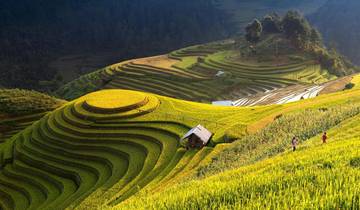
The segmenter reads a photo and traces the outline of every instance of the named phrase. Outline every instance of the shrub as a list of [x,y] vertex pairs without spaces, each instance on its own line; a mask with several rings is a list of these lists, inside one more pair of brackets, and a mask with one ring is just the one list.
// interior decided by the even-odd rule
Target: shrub
[[360,157],[357,157],[350,160],[350,166],[351,166],[355,168],[360,168]]
[[344,90],[348,90],[353,88],[353,87],[356,85],[352,83],[348,83],[347,85],[346,83]]

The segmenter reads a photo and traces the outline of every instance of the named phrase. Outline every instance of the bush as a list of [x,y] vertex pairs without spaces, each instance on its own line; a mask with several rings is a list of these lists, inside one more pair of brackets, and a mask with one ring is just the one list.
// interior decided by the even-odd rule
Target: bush
[[344,90],[349,90],[351,89],[356,85],[352,83],[348,83],[347,85],[346,83]]
[[360,168],[360,157],[357,157],[350,160],[350,166],[351,166],[355,168]]

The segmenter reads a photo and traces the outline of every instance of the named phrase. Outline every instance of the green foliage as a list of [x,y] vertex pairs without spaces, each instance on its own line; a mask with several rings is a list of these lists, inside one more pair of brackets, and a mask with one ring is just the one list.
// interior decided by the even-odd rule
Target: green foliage
[[38,113],[49,111],[53,110],[55,108],[64,103],[65,102],[55,98],[35,91],[22,90],[18,89],[0,89],[0,113],[3,113],[13,115],[22,115]]
[[[279,51],[284,51],[283,49],[279,49],[278,42],[280,41],[272,40],[272,44],[266,44],[272,48],[272,49],[277,48],[271,52],[267,52],[264,47],[264,43],[266,43],[266,39],[270,39],[269,36],[279,33],[291,41],[286,47],[291,49],[290,45],[293,45],[298,51],[312,56],[317,59],[323,68],[328,70],[332,74],[339,76],[349,75],[357,71],[352,63],[334,49],[329,50],[324,47],[322,35],[316,28],[312,27],[305,17],[303,17],[298,11],[289,10],[281,19],[277,14],[272,14],[265,16],[261,23],[264,34],[258,33],[255,21],[247,27],[249,29],[247,35],[249,41],[251,41],[251,37],[256,37],[255,42],[257,42],[261,39],[263,40],[257,46],[253,46],[253,48],[256,53],[252,53],[253,56],[261,58],[258,52],[259,51],[265,54],[278,54]],[[255,36],[259,34],[259,37]],[[275,44],[275,47],[271,46]]]
[[[1,51],[0,56],[0,84],[6,87],[18,87],[46,91],[48,87],[41,86],[37,81],[53,81],[56,71],[70,71],[65,66],[70,65],[70,69],[78,69],[77,62],[70,62],[54,68],[52,63],[64,56],[71,56],[75,55],[81,57],[90,55],[99,56],[113,52],[110,60],[116,57],[120,60],[160,53],[165,53],[171,50],[202,42],[212,41],[224,38],[235,31],[236,26],[231,24],[231,19],[227,13],[219,8],[212,1],[202,0],[186,0],[182,1],[174,0],[158,0],[154,3],[146,0],[108,0],[101,2],[96,0],[82,1],[65,0],[61,2],[46,2],[30,4],[25,0],[20,0],[16,3],[2,3],[0,7],[4,12],[0,12],[0,28],[7,33],[1,33],[0,46]],[[109,57],[100,60],[103,65],[109,64]],[[57,84],[52,83],[51,88],[55,88]],[[122,20],[116,23],[112,20]],[[96,17],[94,20],[88,17]],[[132,11],[131,15],[126,13]]]
[[60,87],[60,88],[55,91],[55,95],[56,95],[67,100],[72,100],[82,96],[88,93],[90,93],[98,90],[107,83],[107,78],[102,76],[104,69],[100,69],[100,70],[94,72],[86,75],[81,76],[81,77],[66,84]]
[[282,22],[283,30],[285,35],[295,43],[299,48],[303,49],[307,49],[310,45],[311,42],[312,28],[307,20],[297,12],[295,11],[290,11],[286,13],[287,14],[283,17]]
[[347,85],[346,83],[344,90],[349,90],[353,88],[354,86],[355,88],[355,84],[353,83],[348,83]]
[[246,28],[245,27],[246,34],[245,36],[247,41],[253,43],[257,43],[259,41],[262,34],[263,28],[261,22],[259,20],[255,19],[252,23],[248,24]]
[[311,30],[310,39],[311,42],[319,46],[321,46],[323,43],[323,39],[321,34],[316,28],[312,28]]
[[337,76],[343,76],[351,74],[356,72],[356,70],[352,63],[342,56],[334,49],[330,50],[326,50],[325,48],[313,48],[311,52],[319,61],[323,68],[328,69],[329,72]]
[[262,19],[261,23],[263,28],[263,32],[266,33],[280,33],[282,30],[281,22],[281,18],[277,13],[273,13],[269,15],[267,15]]
[[350,161],[350,166],[354,167],[355,168],[360,168],[360,157],[354,157],[356,158],[352,158]]

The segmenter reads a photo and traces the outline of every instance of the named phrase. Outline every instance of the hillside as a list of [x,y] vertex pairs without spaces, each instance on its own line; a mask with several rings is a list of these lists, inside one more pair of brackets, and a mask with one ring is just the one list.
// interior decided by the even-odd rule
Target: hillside
[[187,46],[226,38],[242,31],[244,25],[255,17],[260,17],[271,11],[284,11],[289,8],[298,9],[307,14],[320,6],[324,0],[308,1],[281,0],[281,4],[274,1],[250,1],[228,0],[224,1],[194,0],[159,0],[155,1],[143,0],[106,0],[102,1],[90,0],[37,1],[21,0],[15,2],[8,0],[2,0],[0,4],[0,49],[0,85],[9,88],[24,88],[42,90],[55,89],[60,83],[67,82],[101,67],[109,65],[120,60],[161,54]]
[[55,109],[66,102],[44,94],[39,93],[35,91],[31,91],[16,89],[0,89],[0,147],[3,142],[10,138],[17,133],[23,130],[34,122],[38,120],[43,117],[46,113]]
[[[180,99],[202,102],[207,102],[223,100],[230,100],[236,102],[243,99],[295,85],[299,85],[309,89],[318,86],[342,76],[349,75],[356,71],[354,66],[334,51],[327,50],[321,41],[321,36],[300,14],[291,11],[282,17],[269,16],[272,20],[279,19],[276,23],[281,30],[268,32],[264,30],[256,43],[250,42],[243,36],[201,45],[197,45],[177,50],[165,55],[129,60],[109,66],[75,80],[61,87],[56,93],[59,97],[71,100],[93,91],[104,89],[128,89],[148,92]],[[289,27],[289,31],[302,26],[306,33],[304,40],[311,41],[297,41],[297,32],[292,35],[286,33],[285,21],[294,17],[300,21],[301,26]],[[266,25],[265,18],[260,20]]]
[[[232,40],[210,44],[194,46],[182,49],[160,57],[152,57],[144,59],[136,59],[115,64],[88,75],[82,77],[70,83],[59,89],[56,93],[61,97],[68,99],[74,99],[88,92],[101,89],[118,88],[144,91],[181,99],[206,102],[218,100],[235,99],[265,91],[272,90],[301,82],[308,83],[324,82],[337,77],[330,75],[327,71],[322,69],[315,59],[309,58],[305,60],[290,60],[286,58],[284,61],[277,63],[273,60],[269,62],[250,61],[246,58],[241,58],[238,50],[234,50],[235,42]],[[216,75],[221,71],[223,75]],[[162,62],[156,62],[159,58]],[[294,57],[297,53],[293,53]]]
[[318,209],[358,209],[360,201],[358,196],[360,192],[358,186],[360,161],[359,150],[360,146],[359,125],[360,118],[357,116],[340,124],[338,128],[330,129],[331,143],[324,145],[319,144],[320,135],[311,139],[301,147],[299,152],[288,152],[260,162],[231,171],[225,172],[200,181],[194,181],[167,189],[160,193],[151,194],[144,193],[142,197],[132,199],[113,209],[214,209],[222,208],[226,209],[233,208],[238,209],[277,208]]
[[310,21],[318,27],[323,34],[326,41],[328,45],[332,47],[335,46],[338,50],[349,58],[355,63],[359,65],[359,61],[360,57],[358,49],[360,45],[360,42],[358,38],[359,31],[359,22],[357,21],[360,17],[359,11],[360,7],[360,2],[356,0],[346,0],[342,1],[330,0],[328,2],[314,13],[309,16]]
[[[84,0],[41,1],[23,0],[16,1],[0,1],[0,130],[0,210],[110,210],[255,209],[360,209],[360,69],[341,53],[346,53],[356,59],[355,52],[342,48],[338,51],[331,41],[340,37],[337,30],[346,30],[350,23],[356,25],[350,17],[358,17],[353,12],[359,4],[351,0],[345,0],[341,4],[333,0],[186,0],[182,1],[170,0]],[[344,45],[355,42],[352,29]],[[328,28],[331,21],[336,25],[323,35],[321,26]],[[26,87],[31,89],[5,89],[12,86]]]
[[[228,25],[226,15],[215,7],[207,0],[192,1],[162,0],[153,1],[141,0],[128,0],[122,1],[112,0],[98,1],[94,0],[86,1],[79,0],[51,1],[35,1],[21,0],[15,3],[11,1],[0,1],[0,25],[2,29],[0,45],[2,51],[0,55],[0,65],[1,73],[5,71],[10,80],[0,80],[0,84],[8,87],[31,88],[44,88],[37,82],[43,80],[51,81],[57,72],[67,81],[93,70],[99,65],[104,66],[121,59],[126,59],[160,53],[192,44],[214,40],[227,36],[230,31],[224,30]],[[88,58],[93,59],[98,55],[98,63],[91,65],[84,63]],[[0,79],[4,77],[0,73]]]
[[[125,202],[113,209],[135,209],[140,207],[144,209],[216,209],[220,208],[231,209],[283,208],[310,209],[316,208],[325,209],[357,209],[360,203],[358,195],[357,181],[360,177],[359,134],[359,89],[351,91],[324,96],[307,102],[297,103],[297,107],[302,107],[306,104],[311,103],[312,108],[284,116],[280,123],[275,121],[264,130],[265,136],[260,133],[256,136],[260,140],[266,138],[275,139],[280,137],[282,132],[287,131],[288,126],[293,135],[301,136],[301,145],[297,152],[289,152],[288,142],[259,142],[255,143],[247,140],[255,140],[254,137],[244,138],[234,143],[218,155],[212,158],[212,162],[217,162],[207,170],[221,170],[219,174],[205,179],[193,181],[173,187],[165,188],[163,192],[153,194],[146,192]],[[321,133],[322,129],[329,129],[328,125],[334,123],[338,124],[328,131],[330,138],[328,144],[321,144],[321,136],[316,134]],[[237,169],[223,172],[224,168],[235,164]],[[321,125],[314,129],[318,120]],[[281,155],[276,155],[281,147]],[[269,153],[276,157],[268,158]],[[328,114],[332,119],[325,118]],[[359,76],[354,81],[359,81]],[[266,159],[261,161],[261,156]],[[336,98],[333,102],[330,98]],[[318,114],[322,115],[317,119]],[[306,118],[310,121],[306,123]]]
[[[148,207],[163,209],[164,200],[168,207],[208,208],[212,207],[246,205],[250,208],[265,202],[272,206],[282,205],[288,197],[290,190],[300,187],[298,180],[310,187],[315,179],[320,181],[330,174],[335,174],[338,179],[333,178],[325,185],[319,183],[314,194],[325,193],[323,201],[315,204],[320,207],[326,204],[334,206],[356,204],[356,191],[349,186],[358,177],[357,160],[358,154],[357,133],[351,130],[358,121],[360,98],[359,80],[357,76],[353,81],[355,88],[346,91],[286,105],[278,105],[240,108],[232,107],[220,107],[178,100],[141,92],[122,90],[106,90],[93,93],[77,99],[54,111],[4,144],[1,150],[0,191],[2,195],[0,202],[1,208],[12,209],[43,208],[47,209],[68,207],[72,209],[111,207],[127,209],[142,209]],[[271,129],[277,125],[294,125],[293,135],[300,135],[304,142],[298,152],[291,154],[287,153],[288,144],[286,138],[281,138],[282,142],[271,142],[277,139],[276,135],[268,141],[261,140],[257,146],[245,139],[264,129]],[[202,180],[180,185],[175,185],[202,174],[218,173],[211,165],[215,165],[226,170],[220,157],[225,155],[233,148],[246,164],[285,152],[277,157],[242,168]],[[185,150],[179,143],[179,138],[199,122],[214,133],[211,143],[202,149]],[[331,128],[329,144],[321,146],[316,141],[320,132]],[[277,199],[257,200],[252,195],[258,194],[268,196],[275,194],[280,187],[283,193]],[[245,155],[251,152],[263,154],[262,158],[253,160]],[[294,174],[286,180],[288,185],[278,179],[285,172]],[[344,194],[329,194],[327,190],[338,191],[345,188]],[[304,127],[303,121],[310,118],[315,120]],[[311,201],[300,204],[295,200],[294,205],[309,206]],[[252,181],[257,174],[263,177],[256,182]],[[239,139],[232,144],[221,144],[235,139]],[[142,193],[138,196],[132,197],[140,188]],[[191,198],[187,196],[198,192],[197,196]],[[245,200],[239,193],[250,196]],[[341,180],[345,180],[343,185],[336,185]],[[300,194],[307,199],[309,194]],[[320,114],[319,118],[314,118],[314,114]],[[240,152],[242,148],[246,148],[247,152]],[[275,149],[270,149],[267,145],[272,145]],[[313,152],[317,154],[314,160]],[[307,140],[315,136],[314,140]],[[265,170],[270,167],[274,170]]]

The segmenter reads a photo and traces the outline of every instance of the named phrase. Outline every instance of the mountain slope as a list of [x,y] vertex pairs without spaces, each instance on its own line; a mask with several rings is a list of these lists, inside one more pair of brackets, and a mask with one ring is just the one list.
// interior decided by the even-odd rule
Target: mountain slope
[[360,17],[359,12],[360,6],[360,2],[356,0],[345,0],[343,1],[329,0],[326,4],[316,11],[316,12],[309,16],[310,21],[316,25],[323,34],[325,39],[330,46],[335,46],[341,52],[353,61],[354,63],[359,64],[360,55],[359,54],[359,50],[360,42],[358,36],[360,32],[359,28],[358,21]]
[[195,181],[168,189],[161,193],[142,198],[134,199],[113,209],[137,209],[141,208],[168,209],[204,209],[233,208],[237,209],[278,208],[288,208],[311,209],[315,208],[328,209],[357,209],[360,203],[359,192],[357,185],[359,177],[360,157],[358,152],[360,148],[359,125],[360,117],[356,117],[342,124],[340,128],[331,129],[330,133],[332,142],[325,145],[318,144],[320,137],[313,138],[296,153],[289,152],[261,162],[217,175],[201,181]]
[[182,1],[172,0],[124,0],[120,2],[116,0],[97,1],[93,0],[86,1],[80,0],[49,1],[39,0],[34,1],[22,0],[15,2],[6,0],[0,2],[0,25],[1,29],[0,38],[0,85],[7,87],[32,88],[44,90],[56,88],[57,83],[64,82],[55,80],[61,78],[67,82],[83,74],[93,71],[98,68],[122,60],[165,53],[169,51],[191,45],[222,39],[234,34],[238,31],[242,33],[244,24],[256,17],[260,17],[271,11],[283,11],[290,8],[297,8],[306,13],[320,6],[324,0],[308,1],[283,0],[280,4],[274,1],[240,1],[236,0],[215,2],[204,0],[186,0]]
[[[216,155],[211,158],[212,161],[222,161],[224,165],[217,165],[218,174],[199,180],[193,180],[170,187],[168,186],[159,191],[144,191],[137,197],[132,198],[111,209],[199,209],[216,209],[223,208],[227,209],[286,208],[332,208],[355,209],[359,206],[360,202],[358,195],[357,181],[360,177],[359,169],[360,157],[358,152],[360,147],[359,124],[360,119],[359,114],[359,89],[351,91],[328,95],[319,98],[298,103],[296,107],[302,107],[306,104],[311,105],[303,113],[310,111],[308,118],[315,121],[309,122],[309,129],[311,124],[315,127],[316,119],[312,114],[318,109],[326,110],[335,107],[351,106],[356,107],[357,111],[342,120],[334,120],[342,115],[341,111],[333,114],[330,121],[337,121],[337,125],[328,131],[329,138],[327,144],[321,144],[321,129],[316,132],[312,131],[308,133],[303,130],[298,134],[297,120],[299,120],[300,131],[306,122],[299,118],[294,119],[289,118],[287,124],[279,124],[275,131],[280,133],[286,130],[286,126],[291,125],[290,134],[297,135],[302,139],[300,148],[295,152],[289,152],[289,140],[283,140],[282,147],[276,148],[275,142],[264,142],[270,136],[275,134],[274,138],[279,138],[275,132],[270,134],[269,128],[264,136],[261,132],[255,135],[263,140],[254,144],[245,137],[228,146],[223,152],[233,149],[233,153],[226,157]],[[236,170],[226,171],[226,167],[233,162],[242,162],[243,166],[237,163]],[[260,155],[265,155],[264,159],[257,159]],[[303,114],[297,112],[294,116]],[[264,147],[260,144],[269,144]],[[209,171],[204,171],[207,176]],[[194,175],[200,172],[193,172]],[[309,135],[314,137],[309,139]],[[347,101],[351,98],[351,102]]]
[[[44,80],[51,81],[58,72],[67,82],[80,74],[94,70],[92,66],[88,66],[83,60],[90,58],[94,59],[95,55],[99,56],[96,66],[100,65],[104,66],[119,60],[161,53],[199,42],[205,42],[225,37],[231,30],[226,29],[229,25],[225,14],[212,5],[210,1],[200,0],[196,1],[188,0],[182,1],[170,0],[128,0],[122,1],[112,0],[98,1],[94,0],[86,1],[79,0],[51,1],[44,1],[40,0],[34,1],[22,0],[16,3],[9,1],[0,1],[0,26],[2,30],[0,34],[0,46],[2,50],[0,54],[0,84],[6,87],[43,88],[38,82]],[[6,80],[2,78],[11,78]]]
[[65,101],[54,98],[44,94],[39,93],[35,91],[31,91],[15,89],[0,89],[0,145],[13,136],[44,116],[48,112],[53,110],[65,103]]
[[[192,177],[200,167],[206,165],[217,159],[222,150],[234,146],[230,144],[220,144],[231,139],[236,139],[240,142],[247,135],[265,128],[280,116],[311,109],[316,110],[329,110],[340,106],[351,105],[359,110],[360,98],[359,88],[343,92],[321,96],[315,99],[282,105],[237,108],[233,107],[220,107],[189,102],[141,92],[121,90],[106,90],[92,93],[69,103],[48,115],[8,141],[0,149],[1,158],[0,183],[2,196],[0,202],[1,207],[7,209],[48,208],[90,208],[94,209],[112,207],[118,208],[143,207],[147,205],[162,209],[163,205],[156,202],[164,201],[174,207],[185,204],[176,200],[180,196],[187,201],[192,200],[181,193],[193,193],[186,186],[196,186],[202,196],[206,190],[213,198],[217,198],[217,189],[231,190],[229,183],[224,181],[215,188],[216,180],[231,174],[237,177],[239,172],[229,172],[224,175],[220,174],[216,177],[203,180],[204,184],[200,187],[192,182],[177,189],[176,184]],[[211,144],[200,150],[183,150],[178,139],[196,124],[201,124],[214,133]],[[318,158],[327,157],[331,148],[333,155],[346,149],[350,152],[340,158],[335,155],[329,159],[337,171],[347,161],[356,157],[357,142],[342,143],[329,144],[329,149],[320,150]],[[356,139],[356,134],[347,129],[347,124],[339,124],[357,114],[346,114],[344,118],[337,118],[343,111],[334,111],[334,121],[327,126],[343,126],[344,132]],[[277,158],[274,166],[278,166],[279,173],[299,165],[290,161],[284,163],[282,158]],[[308,152],[299,152],[304,158],[301,166],[307,167],[309,154],[314,153],[311,145]],[[256,184],[247,178],[247,168],[240,168],[239,171],[244,171],[244,181],[250,188]],[[219,202],[212,200],[211,206],[235,204],[219,198]],[[186,205],[200,205],[200,207],[212,207],[202,202],[186,202]],[[269,160],[248,167],[259,168],[273,160]],[[180,190],[171,197],[163,194],[173,189]],[[342,199],[347,202],[353,194],[347,193]],[[298,166],[298,173],[312,174]],[[141,196],[149,196],[145,193],[155,194],[144,199],[137,199]],[[356,175],[356,169],[349,170],[350,175]],[[131,196],[141,190],[140,196]],[[279,201],[289,197],[286,193]],[[262,179],[260,183],[267,183],[267,179]],[[285,154],[289,160],[294,156]],[[232,199],[232,195],[222,193]],[[272,199],[269,204],[277,204]],[[235,201],[242,197],[237,195]],[[249,144],[249,150],[254,148]],[[355,117],[354,123],[359,122]],[[317,135],[318,131],[310,135]],[[307,183],[308,178],[302,180]],[[266,173],[260,170],[259,174]],[[334,202],[326,203],[337,205]],[[277,178],[273,173],[271,177]],[[329,196],[328,201],[333,201]],[[340,133],[339,139],[343,138]],[[157,197],[160,192],[161,198]]]
[[[167,55],[131,60],[112,65],[80,78],[69,83],[57,90],[56,94],[67,99],[73,99],[89,92],[101,89],[114,89],[118,88],[144,91],[181,99],[206,102],[218,100],[234,100],[296,84],[319,84],[337,78],[326,69],[321,66],[317,57],[311,54],[294,48],[289,42],[280,35],[268,35],[258,45],[258,51],[256,55],[249,54],[250,44],[241,39],[240,50],[238,49],[239,43],[232,40],[227,40],[201,45],[197,45],[171,52]],[[278,49],[279,55],[275,57],[276,45],[283,47]]]

